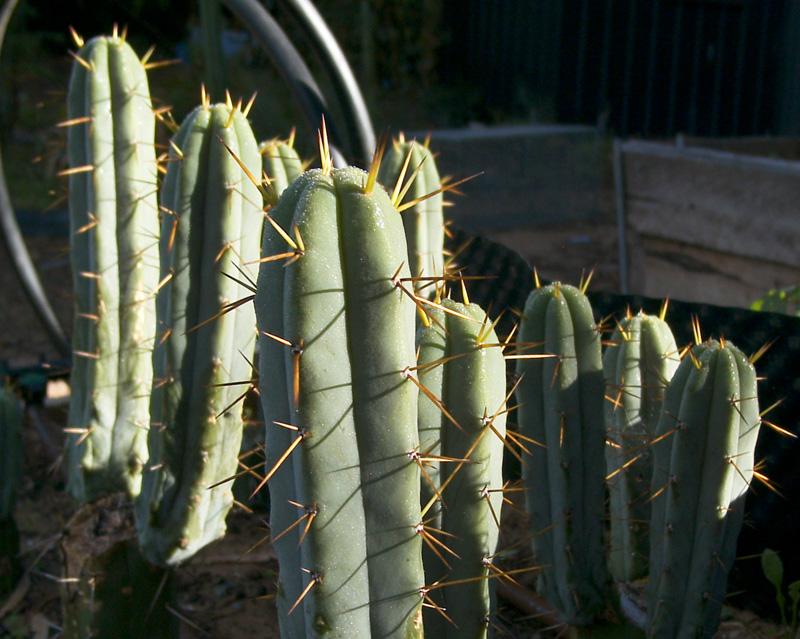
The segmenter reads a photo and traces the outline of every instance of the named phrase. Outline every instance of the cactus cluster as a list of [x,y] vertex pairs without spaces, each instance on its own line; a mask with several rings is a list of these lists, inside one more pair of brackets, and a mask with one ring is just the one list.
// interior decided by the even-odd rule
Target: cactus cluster
[[627,314],[613,333],[604,357],[606,411],[604,426],[600,411],[603,398],[599,327],[595,325],[589,303],[581,290],[557,283],[542,287],[537,285],[526,302],[517,347],[521,431],[543,443],[524,468],[535,555],[543,565],[541,589],[569,624],[594,624],[614,602],[602,559],[604,503],[603,472],[610,492],[608,566],[615,580],[629,582],[647,575],[647,636],[666,639],[686,636],[711,637],[716,629],[744,513],[744,497],[754,472],[754,450],[760,423],[756,378],[752,363],[730,341],[701,341],[699,324],[694,323],[696,345],[681,358],[670,329],[661,317]]
[[[503,450],[510,449],[520,458],[541,591],[569,625],[591,625],[615,606],[611,583],[649,576],[649,636],[710,636],[715,627],[743,513],[743,496],[753,475],[753,451],[760,421],[753,365],[729,341],[700,341],[682,359],[663,317],[628,314],[618,325],[602,358],[601,333],[583,289],[557,283],[536,287],[525,304],[515,349],[519,433],[507,431],[506,349],[486,311],[469,301],[462,279],[463,304],[445,297],[442,212],[442,181],[427,145],[399,138],[367,171],[333,167],[324,128],[320,135],[321,168],[305,171],[292,140],[257,143],[240,103],[212,104],[206,93],[170,141],[158,203],[153,118],[144,66],[120,34],[79,43],[69,91],[70,201],[75,302],[74,357],[69,425],[69,488],[83,502],[120,489],[135,499],[138,568],[152,582],[151,565],[173,567],[224,533],[242,436],[242,399],[258,378],[266,435],[266,470],[258,488],[269,485],[271,538],[279,563],[277,605],[282,636],[292,639],[370,637],[488,637],[492,623],[495,580],[509,577],[495,563],[504,491]],[[112,546],[99,562],[107,569],[127,564],[132,546]],[[107,579],[109,602],[121,593],[120,580]],[[75,615],[88,614],[87,628],[98,622],[90,606]],[[5,482],[0,522],[8,515]]]

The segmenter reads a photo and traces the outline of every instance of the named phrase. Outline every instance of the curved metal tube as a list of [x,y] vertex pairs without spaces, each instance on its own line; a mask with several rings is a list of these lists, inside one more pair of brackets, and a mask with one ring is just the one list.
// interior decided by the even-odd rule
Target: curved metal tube
[[337,147],[341,142],[328,111],[324,97],[305,63],[282,29],[258,0],[223,0],[229,9],[251,32],[270,57],[294,95],[312,130],[317,130],[324,115],[328,131],[333,143],[332,153],[335,166],[346,166],[347,162]]
[[323,18],[310,0],[283,0],[283,3],[300,25],[316,50],[325,71],[331,81],[350,136],[348,139],[353,143],[352,153],[361,166],[368,166],[376,144],[374,131],[367,107],[357,81],[340,46]]
[[[229,9],[251,32],[268,54],[290,88],[312,130],[318,129],[324,115],[333,143],[331,150],[335,166],[345,166],[347,162],[335,143],[341,142],[321,91],[303,60],[284,32],[258,0],[223,0]],[[288,0],[288,6],[318,50],[326,71],[330,75],[356,148],[353,153],[363,162],[368,161],[375,144],[374,132],[361,92],[341,49],[314,6],[307,0]],[[71,346],[47,298],[20,231],[10,199],[0,153],[0,229],[13,266],[23,289],[59,353],[67,357],[71,355]],[[0,52],[10,19],[19,0],[6,0],[0,13]]]
[[[67,357],[71,355],[71,347],[59,322],[46,296],[39,277],[28,251],[18,225],[10,197],[3,167],[2,155],[0,152],[0,227],[5,245],[15,271],[24,291],[60,355]],[[1,51],[8,25],[18,0],[6,0],[0,15],[0,51]]]

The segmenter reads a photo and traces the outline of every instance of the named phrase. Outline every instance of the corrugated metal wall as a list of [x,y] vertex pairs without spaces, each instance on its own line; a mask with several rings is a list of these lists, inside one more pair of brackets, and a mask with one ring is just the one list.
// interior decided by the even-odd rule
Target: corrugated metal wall
[[696,135],[744,135],[796,130],[798,99],[798,0],[457,0],[446,0],[453,36],[444,64],[447,72],[479,85],[489,109],[514,112],[534,111],[539,118],[567,122],[604,122],[618,134],[671,135],[680,132]]

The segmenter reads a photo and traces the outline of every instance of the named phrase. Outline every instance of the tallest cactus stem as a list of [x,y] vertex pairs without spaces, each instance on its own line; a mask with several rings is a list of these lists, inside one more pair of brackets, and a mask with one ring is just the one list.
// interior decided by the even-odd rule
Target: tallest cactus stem
[[69,87],[68,116],[69,185],[73,282],[75,293],[72,386],[68,431],[69,489],[80,500],[89,500],[112,490],[125,490],[132,495],[139,493],[142,466],[147,456],[146,437],[149,420],[149,394],[152,378],[151,356],[155,331],[155,292],[158,281],[158,217],[156,195],[157,168],[153,141],[155,125],[145,69],[122,35],[89,40],[76,55]]

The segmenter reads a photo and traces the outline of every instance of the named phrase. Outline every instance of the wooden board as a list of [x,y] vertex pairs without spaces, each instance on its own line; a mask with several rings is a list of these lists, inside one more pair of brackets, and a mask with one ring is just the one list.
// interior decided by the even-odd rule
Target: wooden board
[[800,269],[764,260],[756,260],[692,246],[670,240],[644,236],[639,237],[631,258],[631,290],[636,293],[658,298],[668,297],[672,299],[729,306],[749,307],[754,300],[762,296],[766,290],[800,283]]
[[622,145],[623,173],[627,227],[642,236],[658,238],[734,256],[751,258],[755,262],[766,260],[791,267],[800,267],[800,163],[696,148],[676,148],[662,143],[628,142]]

